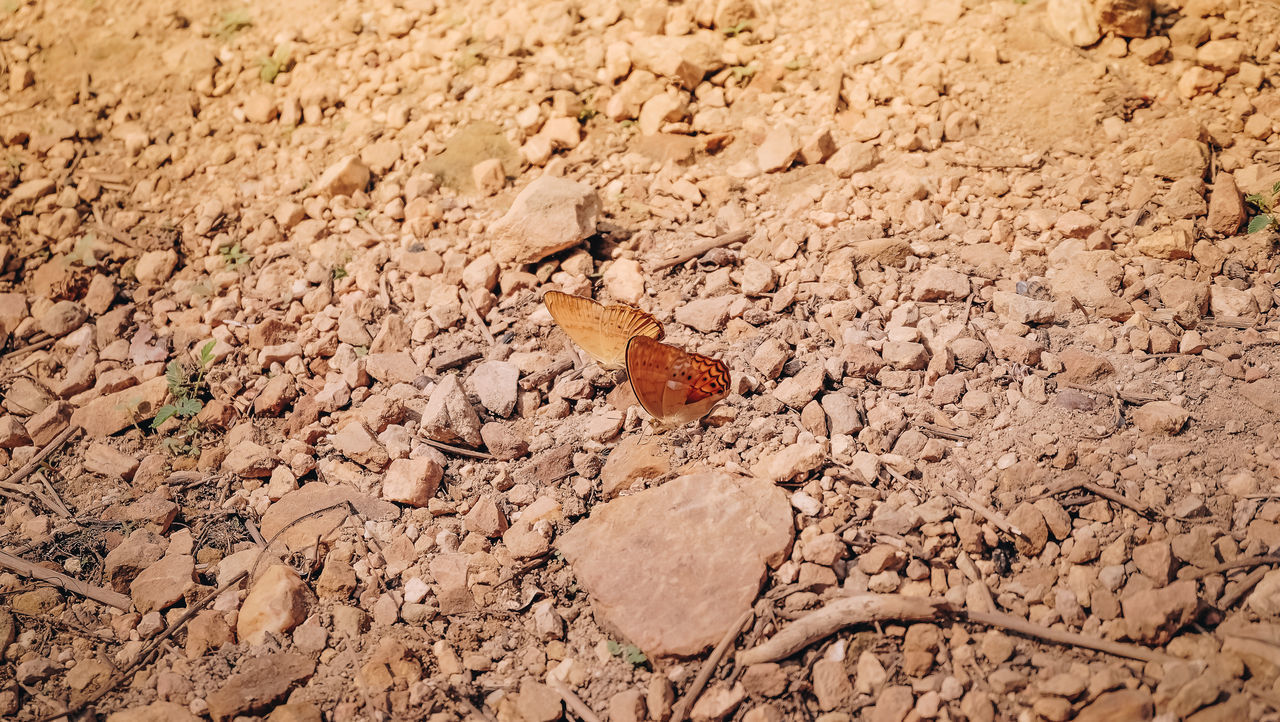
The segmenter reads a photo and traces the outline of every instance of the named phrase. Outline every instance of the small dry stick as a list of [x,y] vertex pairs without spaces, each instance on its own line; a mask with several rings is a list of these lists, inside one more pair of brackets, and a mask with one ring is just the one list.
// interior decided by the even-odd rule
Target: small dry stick
[[1197,570],[1179,579],[1186,579],[1197,580],[1215,574],[1236,569],[1265,565],[1280,564],[1280,555],[1259,555],[1227,561],[1207,568]]
[[95,585],[81,581],[63,573],[51,570],[0,550],[0,567],[7,568],[23,576],[41,580],[88,598],[127,612],[133,601],[129,596]]
[[266,542],[252,519],[246,517],[243,521],[248,532],[256,544],[261,547],[266,547]]
[[769,640],[751,649],[736,654],[736,664],[741,666],[774,661],[785,658],[815,642],[855,624],[892,620],[905,621],[921,621],[935,619],[945,602],[941,600],[898,595],[863,594],[834,600],[819,609],[809,613],[783,628]]
[[754,619],[754,609],[748,608],[730,627],[710,655],[703,663],[701,668],[685,695],[673,708],[671,722],[683,722],[729,649],[738,636]]
[[970,621],[990,627],[998,627],[1024,635],[1060,644],[1091,649],[1116,656],[1148,662],[1166,662],[1175,659],[1162,653],[1138,646],[1119,643],[1085,635],[1057,630],[1010,615],[998,612],[985,612],[974,610],[959,610],[958,615]]
[[461,294],[466,306],[468,314],[471,319],[479,328],[482,334],[490,346],[496,345],[496,340],[468,293]]
[[743,242],[750,238],[751,234],[748,230],[740,230],[730,232],[692,245],[686,250],[676,255],[660,261],[655,264],[651,270],[656,272],[668,269],[699,257],[711,250]]
[[21,487],[14,489],[10,487],[19,483],[36,470],[44,459],[58,449],[80,430],[80,426],[72,425],[62,431],[29,461],[6,479],[0,488],[6,488],[12,490],[21,491]]
[[958,430],[948,428],[927,422],[917,421],[913,424],[930,435],[958,441],[968,440],[972,438],[972,434]]
[[563,357],[554,362],[549,366],[525,377],[520,382],[521,389],[530,390],[538,387],[574,367],[573,359]]
[[45,348],[52,345],[56,340],[56,338],[51,337],[43,340],[9,352],[0,358],[0,360],[4,360],[23,355],[29,352]]
[[486,452],[476,451],[443,443],[430,439],[424,439],[425,443],[438,449],[460,456],[485,460],[492,460],[497,458]]
[[1069,382],[1059,382],[1059,385],[1078,390],[1107,396],[1121,400],[1131,404],[1139,405],[1159,400],[1157,397],[1123,392],[1112,389],[1102,389],[1080,384]]
[[43,473],[35,476],[41,483],[48,493],[50,501],[54,502],[53,510],[57,513],[65,518],[69,518],[73,516],[72,512],[65,504],[55,489]]
[[601,718],[579,697],[554,675],[548,675],[547,680],[547,686],[560,696],[568,708],[584,722],[602,722]]
[[1134,511],[1139,514],[1144,516],[1156,513],[1153,509],[1120,493],[1091,481],[1083,481],[1079,487]]
[[[960,490],[943,485],[939,485],[943,493],[965,506],[1001,530],[1011,535],[1026,538],[1025,534],[1005,517],[989,507],[978,502]],[[970,473],[962,466],[955,464],[957,468],[970,484],[977,484]],[[897,472],[888,469],[889,473],[903,483],[910,483],[907,479]]]
[[1270,569],[1266,567],[1261,567],[1254,570],[1229,592],[1225,593],[1220,599],[1217,605],[1218,609],[1225,610],[1231,608],[1269,573]]

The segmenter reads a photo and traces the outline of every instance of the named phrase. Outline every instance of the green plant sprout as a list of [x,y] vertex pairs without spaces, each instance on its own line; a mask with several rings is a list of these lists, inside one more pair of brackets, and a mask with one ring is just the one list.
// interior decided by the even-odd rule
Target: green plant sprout
[[204,403],[199,397],[205,389],[206,373],[213,360],[213,350],[217,341],[211,340],[200,349],[196,370],[190,371],[179,359],[172,360],[166,367],[165,377],[172,400],[159,408],[151,424],[153,431],[171,419],[180,419],[185,421],[180,430],[162,442],[171,453],[194,453],[195,447],[189,442],[199,429],[194,417],[203,409]]
[[219,253],[223,258],[225,263],[233,270],[238,270],[252,258],[242,250],[241,246],[238,242],[228,246],[224,246],[219,249]]
[[1256,209],[1257,213],[1249,221],[1247,227],[1247,233],[1255,233],[1269,228],[1280,229],[1280,217],[1277,213],[1276,204],[1277,198],[1280,194],[1280,180],[1271,187],[1271,193],[1258,193],[1246,195],[1244,199],[1246,203]]

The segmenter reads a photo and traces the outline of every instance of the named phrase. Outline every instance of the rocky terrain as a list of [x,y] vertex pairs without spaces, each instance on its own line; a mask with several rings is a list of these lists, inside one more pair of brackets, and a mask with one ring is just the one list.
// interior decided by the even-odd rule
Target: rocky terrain
[[[1280,5],[1269,0],[527,1],[418,0],[231,2],[6,0],[0,15],[0,443],[0,718],[20,720],[658,720],[1280,720],[1280,382],[1275,205],[1280,194]],[[640,307],[662,322],[669,343],[723,360],[732,370],[731,394],[698,423],[655,432],[624,379],[580,354],[539,301],[549,288]]]

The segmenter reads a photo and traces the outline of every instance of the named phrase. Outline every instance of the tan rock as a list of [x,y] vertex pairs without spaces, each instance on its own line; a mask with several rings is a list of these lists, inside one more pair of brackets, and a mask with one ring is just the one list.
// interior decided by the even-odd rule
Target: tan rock
[[534,263],[549,255],[573,246],[595,233],[597,218],[600,212],[600,201],[594,189],[573,181],[544,174],[533,181],[517,195],[509,211],[489,227],[493,255],[501,263]]
[[616,445],[609,455],[600,473],[601,489],[602,496],[607,500],[615,497],[620,493],[640,485],[645,481],[663,476],[670,471],[670,461],[657,442],[645,443],[640,436],[630,436]]
[[1144,434],[1153,435],[1173,435],[1179,433],[1190,418],[1190,414],[1179,406],[1167,401],[1155,401],[1143,405],[1133,412],[1133,421]]
[[443,475],[443,468],[433,459],[426,456],[414,459],[398,459],[391,462],[383,479],[381,491],[382,498],[390,501],[402,503],[415,507],[424,507],[436,493]]
[[315,672],[315,662],[305,655],[294,653],[273,653],[249,659],[237,666],[237,670],[220,688],[207,696],[208,712],[215,722],[220,722],[240,715],[264,710],[283,698],[295,684],[310,677]]
[[[595,610],[625,638],[652,656],[695,655],[716,642],[756,596],[767,563],[779,563],[789,551],[793,534],[790,508],[785,494],[768,481],[720,472],[705,472],[678,478],[664,485],[596,506],[589,517],[561,538],[559,544],[579,580],[591,596]],[[650,580],[644,585],[634,584],[635,579]]]
[[349,196],[357,191],[364,190],[368,184],[371,174],[369,169],[356,155],[349,155],[336,162],[325,170],[309,190],[314,194],[328,196]]
[[194,585],[195,559],[188,555],[171,555],[163,558],[149,566],[132,581],[130,590],[136,610],[143,614],[153,610],[162,611],[183,598],[183,595]]
[[128,480],[132,478],[139,465],[139,461],[136,457],[125,454],[108,445],[100,443],[92,443],[84,454],[84,467],[86,471],[109,477],[114,477]]
[[72,414],[71,423],[82,427],[90,438],[103,438],[143,420],[153,418],[168,395],[168,386],[164,377],[160,376],[121,391],[100,397],[79,408]]
[[192,714],[187,708],[182,705],[167,701],[158,701],[150,704],[118,711],[111,714],[106,718],[107,722],[200,722],[200,718]]
[[[375,498],[350,487],[313,481],[286,495],[268,508],[261,521],[261,532],[266,539],[273,539],[280,533],[277,543],[295,551],[314,545],[318,539],[324,541],[349,515],[341,506],[350,502],[367,521],[391,520],[400,516],[396,505]],[[307,516],[327,507],[337,507],[314,516]]]
[[266,632],[278,636],[288,632],[306,619],[309,591],[305,584],[291,568],[282,564],[275,564],[264,570],[252,585],[240,611],[237,624],[237,636],[243,642],[249,644],[263,644]]

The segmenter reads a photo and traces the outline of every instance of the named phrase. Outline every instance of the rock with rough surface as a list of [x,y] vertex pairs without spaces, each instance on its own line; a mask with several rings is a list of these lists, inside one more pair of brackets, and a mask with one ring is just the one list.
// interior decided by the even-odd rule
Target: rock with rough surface
[[261,711],[283,698],[294,684],[311,677],[315,670],[315,661],[304,655],[295,653],[272,653],[247,660],[238,666],[236,672],[216,691],[207,696],[208,712],[215,722],[230,719],[239,715]]
[[600,201],[594,189],[573,181],[549,175],[543,175],[531,182],[516,197],[509,211],[489,228],[493,255],[500,263],[515,264],[535,263],[552,254],[578,244],[595,233],[597,217],[600,213]]
[[[323,542],[350,514],[345,505],[349,503],[368,521],[394,520],[400,514],[396,506],[388,502],[376,499],[353,488],[341,485],[314,481],[286,494],[271,506],[261,518],[260,529],[265,539],[277,539],[278,544],[295,551],[314,545],[319,538]],[[316,512],[315,516],[306,516]]]
[[242,642],[255,645],[263,643],[268,632],[277,636],[289,631],[306,619],[309,590],[292,568],[282,564],[274,564],[261,573],[253,583],[239,613],[237,624],[237,635]]
[[791,513],[786,495],[769,481],[720,472],[705,472],[680,477],[662,486],[596,506],[590,515],[561,538],[558,546],[570,561],[579,581],[592,597],[595,612],[651,657],[697,654],[719,640],[742,612],[751,605],[765,576],[767,564],[779,564],[789,552],[793,537]]
[[135,607],[139,613],[145,614],[153,610],[162,611],[182,599],[184,594],[194,585],[195,559],[188,554],[175,554],[163,558],[149,566],[131,582],[130,591]]
[[448,373],[438,382],[421,414],[420,433],[433,440],[451,444],[461,443],[474,447],[480,446],[483,440],[480,433],[481,421],[468,400],[457,375]]

